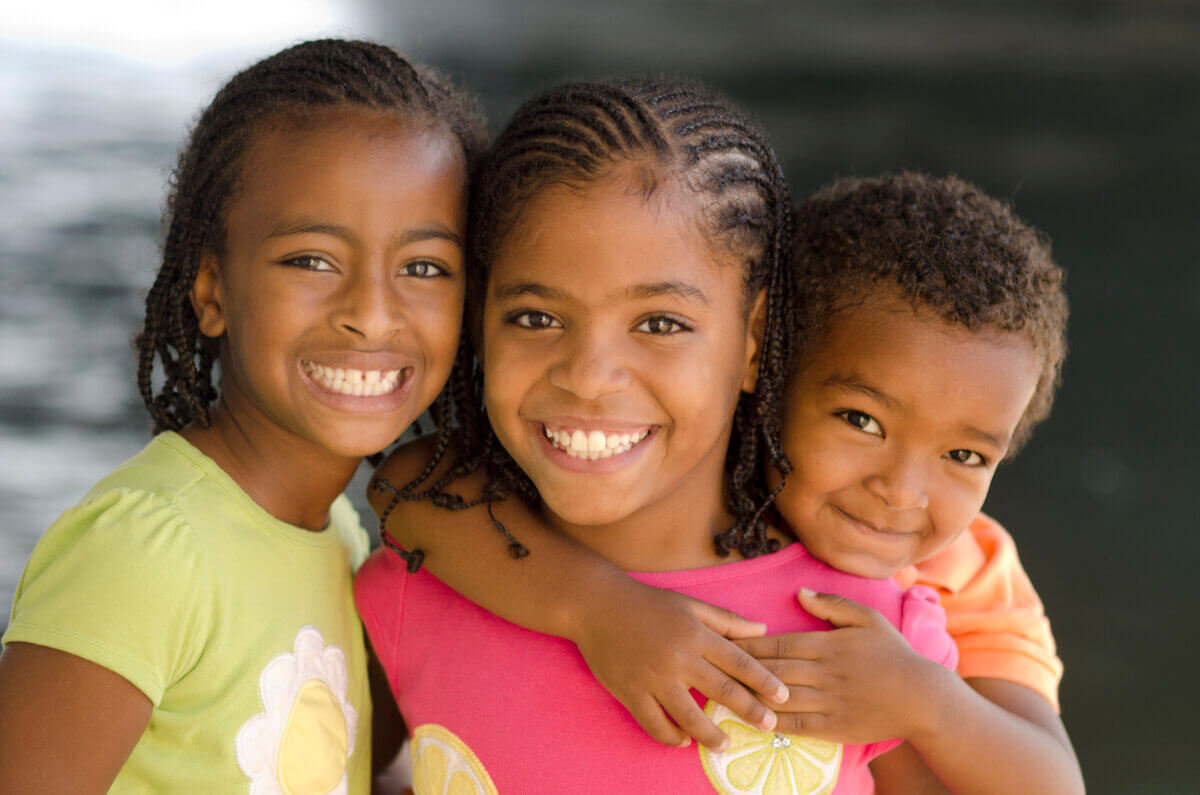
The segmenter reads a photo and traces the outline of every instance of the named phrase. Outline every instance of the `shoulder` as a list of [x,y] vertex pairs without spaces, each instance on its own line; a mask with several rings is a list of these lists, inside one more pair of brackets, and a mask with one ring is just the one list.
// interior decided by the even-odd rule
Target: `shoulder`
[[[381,514],[391,502],[395,490],[401,489],[430,470],[417,490],[428,488],[447,473],[457,462],[453,449],[448,449],[439,461],[430,469],[437,447],[436,435],[428,435],[402,445],[390,453],[376,470],[368,487],[368,500],[377,514]],[[482,495],[487,478],[482,470],[454,479],[448,489],[469,501]]]

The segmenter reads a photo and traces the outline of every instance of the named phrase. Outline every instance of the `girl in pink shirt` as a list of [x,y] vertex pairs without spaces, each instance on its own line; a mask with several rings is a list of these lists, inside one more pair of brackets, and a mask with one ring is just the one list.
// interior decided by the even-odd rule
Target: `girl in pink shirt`
[[[520,497],[560,534],[589,548],[651,585],[670,588],[761,620],[773,634],[830,627],[795,603],[796,586],[844,595],[881,613],[919,653],[953,668],[955,651],[932,593],[834,571],[760,519],[769,499],[752,488],[764,450],[785,473],[790,468],[777,446],[778,398],[794,332],[788,306],[788,194],[772,151],[757,130],[725,103],[694,87],[671,83],[625,83],[564,85],[526,103],[502,134],[476,182],[468,298],[478,336],[479,373],[457,372],[459,434],[456,464],[400,491],[407,498],[429,497],[458,508],[444,487],[460,475],[484,467],[489,507],[510,493]],[[416,791],[422,792],[871,792],[867,763],[897,741],[850,745],[773,732],[775,716],[764,709],[749,721],[703,694],[680,687],[663,704],[673,715],[703,710],[730,738],[716,747],[663,747],[646,735],[592,675],[573,643],[509,625],[385,548],[364,565],[355,586],[360,612],[412,737]],[[470,399],[481,387],[486,414]]]

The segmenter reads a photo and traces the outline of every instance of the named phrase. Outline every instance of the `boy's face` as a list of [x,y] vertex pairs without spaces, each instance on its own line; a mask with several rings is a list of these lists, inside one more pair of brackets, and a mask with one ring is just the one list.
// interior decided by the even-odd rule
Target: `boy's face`
[[[1019,334],[992,329],[974,332],[949,324],[925,307],[915,309],[896,289],[876,286],[863,301],[836,312],[790,381],[784,403],[783,444],[794,470],[776,501],[780,511],[807,550],[830,566],[863,577],[884,578],[937,552],[961,532],[981,508],[996,467],[1036,387],[1041,364],[1031,344]],[[772,486],[778,485],[779,475],[772,469]]]

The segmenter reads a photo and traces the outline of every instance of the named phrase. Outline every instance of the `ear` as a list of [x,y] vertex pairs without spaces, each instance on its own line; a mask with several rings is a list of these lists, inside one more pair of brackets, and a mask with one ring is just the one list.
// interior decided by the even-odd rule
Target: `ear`
[[222,285],[218,259],[215,253],[205,252],[201,256],[196,277],[188,294],[196,316],[198,327],[201,333],[210,338],[219,338],[225,332]]
[[741,388],[743,392],[751,393],[755,390],[757,382],[762,348],[764,341],[767,300],[767,292],[764,288],[757,294],[749,314],[746,330],[746,351],[747,357],[745,373]]

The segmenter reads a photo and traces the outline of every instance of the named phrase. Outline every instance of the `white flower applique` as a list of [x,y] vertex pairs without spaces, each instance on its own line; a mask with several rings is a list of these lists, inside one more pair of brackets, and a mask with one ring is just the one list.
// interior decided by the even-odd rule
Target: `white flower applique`
[[296,795],[312,793],[344,793],[348,792],[347,761],[354,748],[358,715],[347,699],[348,680],[345,656],[336,644],[325,645],[323,635],[313,626],[303,626],[296,635],[293,653],[282,653],[273,658],[264,669],[259,680],[260,698],[265,710],[251,718],[238,731],[235,744],[238,766],[251,780],[250,795]]

